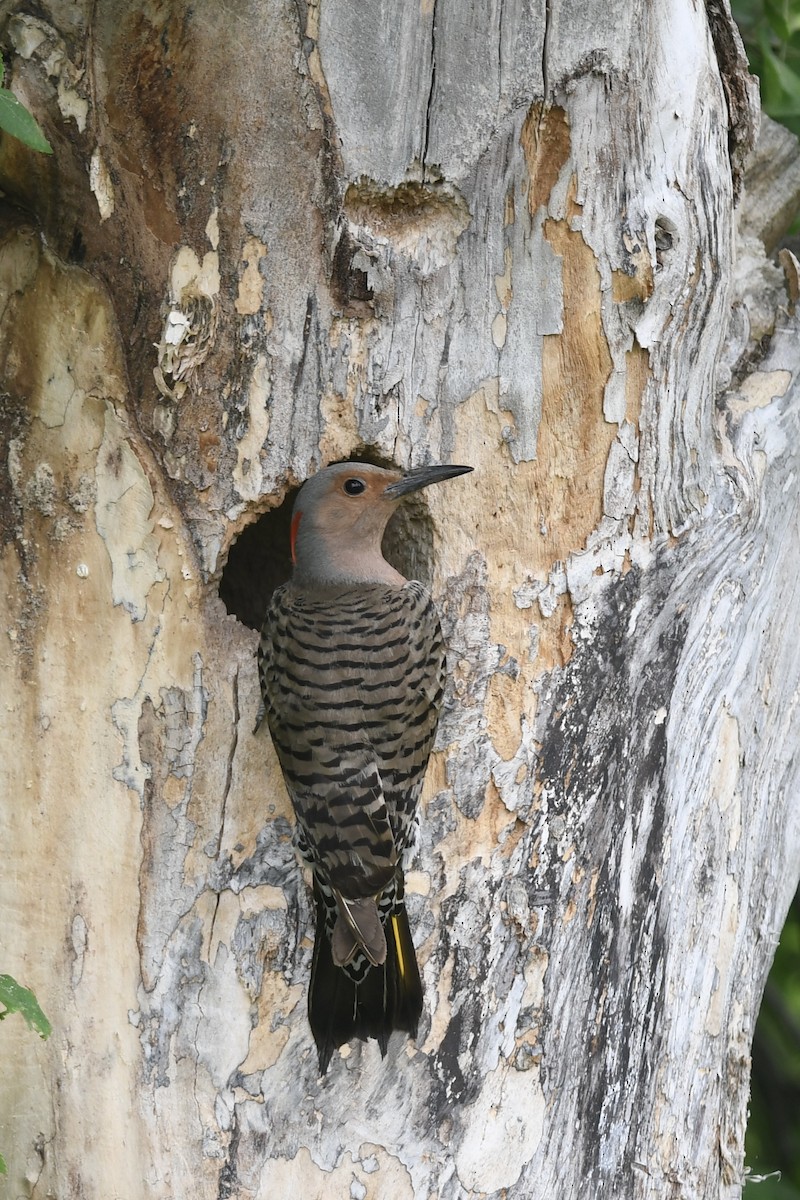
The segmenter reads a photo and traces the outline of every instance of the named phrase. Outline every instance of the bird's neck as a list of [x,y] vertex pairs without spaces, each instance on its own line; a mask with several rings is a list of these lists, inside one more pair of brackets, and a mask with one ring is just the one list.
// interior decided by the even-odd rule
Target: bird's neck
[[386,561],[379,549],[337,547],[334,554],[322,543],[309,540],[299,546],[293,576],[294,581],[300,586],[318,586],[335,587],[351,585],[378,584],[401,587],[408,581]]
[[384,560],[382,569],[364,569],[363,564],[356,563],[350,568],[340,563],[335,571],[305,571],[295,567],[293,579],[297,585],[304,587],[314,586],[323,587],[339,587],[378,584],[400,588],[408,581]]

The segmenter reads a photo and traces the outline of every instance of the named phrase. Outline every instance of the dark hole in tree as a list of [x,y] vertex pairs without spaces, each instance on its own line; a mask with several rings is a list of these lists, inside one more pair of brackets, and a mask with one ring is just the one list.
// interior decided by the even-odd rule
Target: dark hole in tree
[[[291,574],[290,543],[291,514],[298,489],[293,489],[280,506],[265,513],[244,529],[231,547],[220,583],[219,594],[229,612],[250,628],[260,629],[268,603],[274,589],[288,580]],[[419,580],[430,588],[432,577],[433,527],[422,493],[413,494],[402,502],[389,521],[383,543],[383,552],[388,561],[407,578]],[[397,470],[389,460],[365,449],[342,461],[364,462]]]
[[227,562],[220,581],[219,594],[228,612],[250,628],[259,630],[263,621],[269,599],[274,589],[287,580],[291,575],[290,541],[291,512],[298,489],[293,489],[280,506],[265,513],[244,529],[230,548]]

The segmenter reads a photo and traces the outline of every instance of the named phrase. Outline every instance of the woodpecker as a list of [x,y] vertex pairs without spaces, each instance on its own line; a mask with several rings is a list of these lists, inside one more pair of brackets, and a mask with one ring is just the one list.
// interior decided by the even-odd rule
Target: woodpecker
[[423,584],[407,580],[383,558],[381,544],[387,521],[403,498],[427,486],[472,470],[466,466],[426,466],[406,473],[350,462],[327,467],[303,484],[295,502],[291,523],[292,579],[273,593],[260,637],[258,660],[264,711],[296,817],[296,841],[301,856],[311,869],[316,907],[316,929],[308,1001],[309,1021],[317,1048],[320,1072],[325,1075],[334,1049],[353,1038],[377,1040],[383,1056],[393,1029],[415,1036],[423,1004],[422,987],[404,900],[404,854],[411,844],[422,785],[435,734],[445,679],[445,652],[438,614]]

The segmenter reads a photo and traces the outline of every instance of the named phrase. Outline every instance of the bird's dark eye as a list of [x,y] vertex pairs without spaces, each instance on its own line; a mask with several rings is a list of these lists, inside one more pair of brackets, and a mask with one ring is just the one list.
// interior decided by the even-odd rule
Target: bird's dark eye
[[351,496],[355,496],[363,493],[366,489],[366,485],[362,479],[358,478],[350,478],[345,481],[343,486],[346,493]]

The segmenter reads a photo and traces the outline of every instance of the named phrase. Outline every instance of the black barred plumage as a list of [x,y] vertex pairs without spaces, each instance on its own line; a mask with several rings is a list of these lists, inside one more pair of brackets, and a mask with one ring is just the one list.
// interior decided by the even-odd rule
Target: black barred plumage
[[417,808],[438,719],[445,678],[445,655],[438,614],[423,585],[406,581],[381,557],[380,541],[387,519],[403,494],[469,468],[426,468],[406,476],[357,463],[327,468],[304,485],[296,503],[292,526],[296,566],[292,581],[274,592],[259,641],[259,671],[266,716],[298,822],[298,847],[313,872],[317,919],[308,1015],[324,1073],[334,1049],[352,1038],[376,1038],[383,1054],[393,1029],[415,1034],[422,1009],[422,988],[404,902],[403,857],[413,838]]
[[[403,900],[402,855],[413,839],[414,820],[432,743],[444,684],[444,649],[436,610],[422,585],[412,582],[400,588],[366,584],[353,596],[351,589],[321,589],[311,598],[289,584],[275,592],[265,623],[260,646],[260,672],[267,719],[302,834],[298,844],[315,875],[318,925],[308,1011],[324,1071],[334,1048],[353,1037],[375,1037],[384,1053],[392,1028],[415,1034],[422,1006],[421,986]],[[382,927],[388,928],[386,962],[373,964],[360,949],[342,966],[334,965],[330,948],[339,911],[334,892],[353,899],[376,897]],[[397,630],[404,630],[402,653],[398,653]]]

